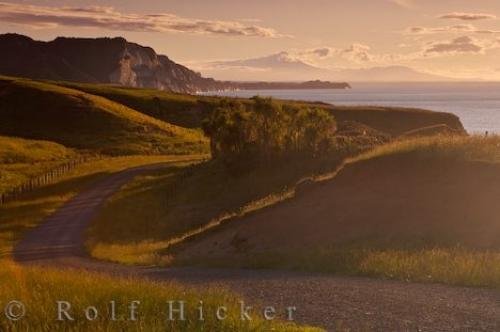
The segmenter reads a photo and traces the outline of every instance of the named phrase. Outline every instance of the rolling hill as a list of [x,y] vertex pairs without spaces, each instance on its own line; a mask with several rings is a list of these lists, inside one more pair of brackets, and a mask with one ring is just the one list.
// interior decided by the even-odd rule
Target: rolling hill
[[[216,97],[187,95],[151,89],[142,89],[111,85],[76,83],[56,81],[38,81],[0,76],[0,135],[53,141],[68,147],[115,155],[138,154],[200,153],[208,150],[207,138],[202,135],[200,128],[203,121],[220,102],[222,98]],[[385,135],[396,137],[423,127],[443,126],[457,132],[465,132],[459,118],[451,114],[413,109],[373,107],[342,107],[325,104],[283,100],[278,102],[304,105],[323,108],[332,113],[342,127],[346,124],[374,129]],[[245,103],[249,100],[239,99]]]
[[[385,145],[349,161],[333,178],[299,187],[294,198],[284,202],[233,221],[186,244],[178,257],[199,260],[219,260],[230,259],[233,263],[260,254],[307,252],[319,254],[329,250],[341,250],[342,246],[349,248],[394,249],[394,250],[461,247],[479,249],[494,249],[500,246],[500,228],[497,217],[500,213],[497,201],[500,194],[500,154],[498,149],[499,137],[487,139],[479,137],[439,137],[408,140]],[[332,260],[331,264],[340,263]]]
[[[104,97],[122,104],[148,115],[170,123],[189,128],[200,128],[203,121],[218,104],[222,99],[221,97],[201,96],[188,95],[150,89],[137,89],[118,86],[97,84],[88,84],[60,82],[53,83]],[[409,131],[436,125],[445,125],[454,130],[461,132],[466,132],[458,117],[450,113],[429,111],[425,110],[393,107],[349,106],[338,106],[329,104],[299,101],[280,100],[281,103],[305,105],[312,107],[317,107],[325,109],[332,113],[338,122],[353,122],[360,123],[393,136],[399,136]],[[244,103],[249,100],[241,98],[239,100]]]
[[102,97],[44,82],[3,77],[0,81],[0,134],[4,135],[53,141],[68,147],[90,150],[101,153],[118,155],[129,154],[164,154],[202,152],[207,151],[207,139],[198,131],[179,127],[145,115],[130,108]]
[[0,136],[0,164],[36,163],[60,160],[73,157],[75,153],[69,149],[59,144],[47,141],[32,140],[10,137]]
[[97,95],[127,106],[152,117],[178,126],[190,128],[200,128],[203,120],[218,103],[220,99],[215,97],[207,97],[175,93],[153,89],[146,89],[132,88],[114,85],[92,84],[64,82],[52,82],[61,86],[83,91],[90,94]]

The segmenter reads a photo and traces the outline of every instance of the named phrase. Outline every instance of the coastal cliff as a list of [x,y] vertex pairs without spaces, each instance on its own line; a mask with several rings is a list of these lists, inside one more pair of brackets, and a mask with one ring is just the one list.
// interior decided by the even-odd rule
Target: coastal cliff
[[61,80],[77,82],[114,84],[132,87],[147,88],[184,93],[238,89],[245,89],[332,88],[344,88],[346,83],[319,82],[315,81],[300,83],[246,83],[222,81],[204,77],[200,74],[171,60],[167,56],[157,54],[152,48],[129,42],[123,38],[70,38],[60,37],[48,42],[34,40],[29,37],[17,34],[2,34],[0,38],[0,53],[2,57],[0,64],[0,74],[38,79]]

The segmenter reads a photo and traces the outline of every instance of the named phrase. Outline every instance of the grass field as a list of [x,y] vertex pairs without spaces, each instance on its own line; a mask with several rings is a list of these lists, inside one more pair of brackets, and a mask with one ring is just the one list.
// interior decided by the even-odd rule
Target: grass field
[[[378,147],[348,161],[341,172],[311,195],[311,200],[330,196],[335,202],[325,214],[337,216],[343,222],[307,213],[297,219],[314,220],[314,224],[325,236],[314,234],[313,240],[296,243],[302,238],[310,238],[316,231],[306,224],[295,224],[292,215],[300,214],[294,210],[281,214],[279,208],[241,223],[241,227],[230,227],[213,236],[209,234],[197,244],[198,248],[187,255],[181,251],[176,263],[206,266],[232,266],[262,268],[286,268],[417,281],[441,282],[449,284],[500,288],[500,244],[498,240],[499,229],[496,217],[499,213],[495,201],[498,196],[497,183],[500,179],[500,137],[434,137],[401,141]],[[233,243],[224,247],[221,243],[234,241],[234,233],[240,236],[240,248]],[[297,204],[297,209],[312,204],[305,195]],[[225,255],[210,243],[215,242],[232,254]],[[287,231],[287,238],[276,237],[280,227]],[[209,250],[213,253],[206,255],[199,254]],[[258,233],[258,241],[251,238]],[[271,248],[262,249],[265,243]],[[192,256],[195,251],[199,257]]]
[[[184,127],[193,128],[200,128],[202,122],[218,104],[221,99],[220,97],[186,95],[148,89],[139,89],[108,85],[59,82],[54,83],[104,97],[122,104],[148,115],[164,121]],[[452,114],[440,112],[434,112],[418,109],[412,109],[393,107],[347,106],[333,106],[326,103],[283,100],[278,100],[278,103],[317,107],[327,110],[333,114],[338,123],[346,121],[361,123],[392,136],[398,136],[410,131],[429,126],[441,125],[458,132],[464,132],[464,129],[458,117]],[[239,98],[242,103],[249,103],[248,99]]]
[[24,232],[37,224],[45,217],[51,213],[79,191],[91,183],[109,174],[126,168],[148,164],[169,161],[181,160],[184,158],[193,158],[184,156],[130,156],[126,157],[111,157],[86,163],[78,166],[63,176],[55,183],[41,188],[31,193],[26,194],[19,199],[0,206],[0,256],[4,257],[9,256],[13,244],[20,239]]
[[6,137],[0,136],[0,164],[36,163],[64,159],[71,159],[75,154],[73,150],[68,149],[61,145],[52,142],[44,141],[39,141],[29,140],[11,137]]
[[372,247],[366,243],[357,243],[348,245],[322,247],[281,251],[269,251],[231,257],[227,256],[219,258],[209,257],[182,259],[175,261],[176,265],[182,266],[247,268],[260,269],[284,269],[337,274],[351,276],[362,276],[387,279],[393,279],[411,282],[430,282],[461,286],[496,288],[500,288],[500,250],[484,250],[455,246],[450,247],[442,246],[424,246],[411,249],[404,246],[398,247],[393,244],[394,248]]
[[[140,280],[115,278],[80,271],[76,272],[64,272],[47,269],[21,267],[13,263],[3,260],[0,270],[0,283],[9,287],[0,287],[0,304],[6,305],[14,299],[23,303],[27,315],[18,321],[0,320],[0,328],[4,330],[69,331],[116,331],[133,330],[158,331],[320,331],[320,329],[300,327],[292,323],[284,323],[286,315],[285,308],[274,321],[265,320],[255,307],[251,313],[251,320],[242,320],[240,316],[240,306],[239,299],[222,289],[194,290],[175,284],[157,283]],[[177,314],[173,313],[174,320],[168,320],[168,301],[175,301],[173,306],[178,307],[178,301],[185,301],[185,320],[180,320]],[[68,312],[73,321],[58,321],[57,301],[67,301],[72,305]],[[94,307],[97,313],[96,319],[91,321],[86,318],[85,311],[90,306]],[[227,317],[223,320],[216,319],[216,312],[221,305],[227,308]],[[138,302],[134,322],[129,307],[133,300]],[[198,320],[200,301],[203,301],[204,321]],[[115,321],[112,317],[111,301],[115,302]]]
[[[321,162],[313,161],[286,165],[282,164],[273,167],[260,168],[240,176],[228,175],[226,167],[216,162],[210,162],[190,167],[179,165],[138,177],[110,199],[92,225],[88,234],[88,247],[92,255],[97,258],[129,264],[168,264],[168,257],[164,257],[161,253],[174,243],[182,242],[183,238],[202,232],[228,220],[276,203],[293,195],[293,188],[296,182],[306,176],[331,171],[339,165],[342,160],[328,159]],[[137,220],[147,220],[147,226],[137,222]]]
[[[377,211],[391,211],[391,205],[371,198],[392,197],[391,189],[406,195],[408,190],[397,184],[410,178],[409,188],[419,188],[425,178],[425,188],[449,188],[440,197],[462,190],[454,185],[463,173],[449,172],[457,178],[435,179],[436,174],[442,174],[459,164],[467,171],[478,171],[481,185],[488,188],[496,181],[496,165],[500,160],[500,138],[435,137],[396,141],[345,161],[347,155],[351,156],[375,142],[370,135],[338,137],[346,151],[320,161],[291,160],[285,163],[259,168],[239,176],[232,175],[216,161],[193,165],[185,159],[208,151],[208,142],[199,129],[202,121],[221,99],[115,86],[36,81],[1,77],[0,82],[0,136],[0,158],[0,192],[83,153],[136,156],[108,157],[79,165],[52,184],[36,190],[0,207],[0,283],[13,287],[0,287],[0,305],[13,298],[23,300],[31,311],[28,318],[14,326],[0,320],[0,329],[23,329],[28,325],[39,330],[67,330],[67,326],[47,321],[54,313],[53,302],[62,296],[75,304],[79,317],[71,328],[75,330],[117,331],[127,329],[165,330],[161,303],[182,295],[192,313],[201,296],[211,311],[221,302],[236,309],[238,299],[218,288],[200,293],[179,286],[120,279],[90,274],[51,271],[17,266],[10,261],[11,248],[24,234],[87,185],[109,173],[130,167],[164,161],[177,161],[169,167],[138,176],[107,203],[88,231],[88,251],[96,258],[128,264],[226,266],[293,269],[475,286],[500,287],[500,242],[500,234],[490,219],[494,189],[477,196],[477,186],[470,195],[483,201],[470,199],[480,224],[462,223],[468,212],[461,210],[440,224],[439,213],[423,229],[404,214],[390,217],[392,224],[365,224],[346,215],[347,228],[335,229],[327,219],[349,206],[350,213],[384,219]],[[349,122],[362,133],[367,129],[389,139],[426,127],[441,126],[455,133],[464,130],[454,115],[418,110],[369,107],[340,107],[316,103],[317,107],[327,108],[339,123]],[[202,324],[193,320],[166,324],[174,331],[203,330],[235,331],[291,331],[308,329],[255,319],[250,323],[241,322],[233,315],[221,324],[210,318]],[[91,303],[104,310],[110,299],[141,301],[146,317],[138,323],[100,319],[92,323],[82,320],[82,308]],[[301,218],[300,211],[315,210],[314,203],[322,197],[334,199],[335,210],[320,209],[328,218],[318,224],[316,216],[305,218],[307,226],[293,221]],[[328,192],[307,201],[319,180],[328,183],[340,179],[350,191],[339,196]],[[267,213],[295,201],[308,203],[290,215],[266,217]],[[345,232],[347,238],[337,242],[334,236]],[[359,170],[369,173],[358,181],[356,175]],[[450,201],[451,206],[465,206],[462,201]],[[463,182],[472,185],[478,181],[474,178]],[[422,165],[433,172],[421,172]],[[419,210],[406,209],[415,216]],[[365,202],[374,202],[377,206],[367,206]],[[365,186],[375,180],[376,186]]]
[[500,163],[500,136],[494,136],[486,137],[480,136],[440,136],[436,137],[421,137],[412,139],[396,141],[390,144],[378,146],[372,150],[358,156],[350,159],[349,163],[354,163],[360,161],[380,158],[395,155],[412,155],[423,160],[428,159],[432,159],[456,161],[481,161],[491,163]]
[[[172,284],[158,284],[139,280],[116,278],[87,273],[23,267],[14,264],[10,258],[13,246],[27,232],[86,186],[110,173],[131,167],[165,161],[175,161],[170,167],[137,177],[110,200],[89,231],[88,249],[94,257],[129,264],[171,265],[188,263],[193,264],[290,268],[463,284],[493,286],[498,280],[498,270],[484,268],[482,264],[497,264],[497,251],[473,250],[467,247],[413,248],[390,247],[310,246],[311,250],[257,252],[231,260],[200,256],[200,262],[178,256],[179,250],[232,226],[236,222],[301,193],[295,191],[315,182],[309,179],[296,188],[297,181],[312,176],[318,179],[332,177],[344,158],[378,142],[369,135],[358,137],[339,137],[343,152],[317,161],[291,160],[285,163],[259,168],[240,176],[228,174],[227,169],[215,161],[194,165],[189,161],[194,155],[207,158],[208,142],[199,129],[202,121],[219,102],[219,98],[176,94],[144,89],[134,89],[113,86],[40,81],[0,77],[0,136],[0,162],[0,192],[21,184],[28,179],[84,154],[98,155],[102,158],[80,164],[50,184],[0,206],[0,282],[10,287],[0,287],[0,308],[12,299],[22,300],[28,310],[26,318],[16,323],[0,319],[0,329],[53,331],[74,330],[119,331],[126,329],[189,331],[193,330],[220,331],[309,331],[316,330],[278,322],[267,322],[255,315],[250,323],[239,321],[238,298],[220,289],[199,291]],[[443,125],[459,131],[463,128],[457,118],[449,114],[428,112],[420,110],[336,107],[318,103],[317,107],[327,108],[341,121],[355,121],[353,127],[395,137],[422,126]],[[230,313],[228,318],[221,323],[212,316],[203,322],[191,319],[172,323],[164,320],[165,301],[181,298],[187,301],[188,315],[194,312],[200,298],[204,301],[207,312],[213,312],[218,305],[227,305]],[[119,320],[114,322],[101,315],[94,323],[83,319],[83,308],[94,304],[100,312],[106,312],[110,299],[120,302],[141,301],[141,310],[145,315],[136,322]],[[354,163],[374,159],[385,154],[436,150],[433,141],[403,142],[376,150],[350,162]],[[73,303],[76,322],[61,324],[49,319],[55,315],[54,302],[60,298]],[[491,147],[482,151],[483,141],[451,154],[461,156],[479,152],[479,157],[492,153]],[[455,144],[441,144],[436,154],[441,155],[455,146],[464,146],[463,140]],[[276,238],[284,238],[282,229]],[[286,104],[304,102],[278,101]]]
[[31,178],[41,174],[68,161],[78,158],[78,153],[61,145],[52,142],[44,141],[29,140],[17,138],[0,136],[0,194],[24,183]]
[[61,82],[54,82],[54,83],[89,93],[95,95],[101,96],[132,108],[150,116],[182,127],[193,128],[200,128],[203,120],[208,115],[211,110],[217,106],[220,99],[215,97],[208,97],[189,95],[169,92],[151,89],[141,89],[126,87],[109,85]]
[[94,152],[116,155],[145,154],[183,154],[208,152],[208,143],[201,131],[179,127],[151,117],[105,98],[69,88],[38,81],[0,77],[0,88],[2,95],[0,102],[0,134],[27,138],[53,141],[68,147],[90,150]]
[[[229,246],[224,249],[229,255],[217,255],[217,249],[202,245],[195,251],[196,255],[184,255],[183,250],[202,240],[224,243],[224,237],[217,237],[218,231],[201,229],[206,235],[199,236],[193,241],[182,242],[178,237],[200,229],[200,224],[213,222],[219,218],[238,216],[276,203],[293,195],[293,190],[275,191],[264,200],[251,204],[255,197],[272,188],[271,179],[275,179],[276,174],[251,174],[245,180],[225,178],[209,165],[199,165],[205,168],[203,172],[190,170],[194,175],[188,176],[183,183],[195,180],[198,185],[195,191],[188,190],[189,186],[175,187],[176,175],[183,170],[177,169],[154,173],[138,178],[113,197],[94,224],[90,233],[89,249],[95,257],[130,264],[168,264],[265,268],[284,268],[399,279],[412,281],[440,282],[458,285],[500,287],[500,248],[495,241],[498,227],[490,223],[492,210],[481,215],[471,211],[479,217],[472,230],[467,222],[454,219],[438,221],[447,214],[438,215],[427,224],[415,225],[413,219],[389,224],[392,233],[384,233],[386,225],[364,226],[354,224],[355,231],[343,241],[300,243],[285,247],[273,246],[265,250],[259,250],[259,241],[248,244],[249,249],[245,247],[246,236],[245,228],[233,228],[231,220],[221,227],[216,224],[215,229],[227,230]],[[347,161],[345,168],[355,168],[381,161],[381,166],[366,168],[368,176],[376,176],[381,168],[387,168],[387,172],[379,174],[389,178],[394,170],[409,164],[435,169],[434,176],[468,163],[484,163],[493,167],[500,161],[500,137],[434,137],[405,140],[382,146]],[[295,231],[290,232],[285,215],[280,219],[263,213],[260,237],[274,237],[275,244],[287,239],[274,232],[286,232],[293,240]],[[149,226],[140,228],[133,225],[145,210]],[[119,220],[131,226],[119,229],[113,217],[116,212],[120,215]],[[430,184],[447,185],[453,178],[435,179]],[[416,181],[428,181],[427,174],[415,172]],[[238,252],[234,233],[240,234],[242,246]],[[304,229],[297,233],[298,238],[308,237],[310,230]],[[360,184],[352,181],[353,193],[347,194],[355,196]],[[270,185],[259,193],[256,189],[262,182]],[[284,189],[283,184],[295,178],[287,177],[284,181],[274,187]],[[457,187],[451,182],[451,190],[458,190],[461,196],[463,188]],[[329,230],[318,224],[323,233],[330,234]],[[397,161],[401,158],[410,160],[405,165]],[[385,182],[390,191],[393,182]],[[190,220],[199,220],[199,223],[189,224]],[[236,226],[241,218],[235,218]],[[350,230],[342,227],[341,232]],[[388,168],[388,162],[395,164]],[[406,170],[400,176],[405,178]],[[377,214],[369,211],[377,219]],[[212,176],[203,176],[204,172]],[[205,254],[212,251],[216,254]]]
[[[12,247],[24,233],[37,224],[45,217],[86,186],[111,172],[115,172],[125,168],[165,161],[179,161],[182,165],[183,156],[134,156],[108,158],[80,165],[62,178],[56,183],[37,190],[24,196],[19,200],[0,206],[0,284],[0,306],[4,306],[13,300],[22,301],[26,310],[26,317],[18,321],[0,320],[0,330],[75,331],[87,330],[100,331],[116,331],[140,329],[150,331],[162,331],[166,329],[173,331],[213,330],[226,331],[318,331],[318,329],[297,326],[293,324],[284,322],[284,312],[279,317],[280,321],[266,321],[256,310],[252,312],[252,321],[240,321],[239,299],[222,289],[213,289],[202,291],[189,289],[176,284],[162,284],[139,280],[111,277],[83,272],[59,271],[48,268],[34,268],[22,267],[9,260]],[[167,321],[167,301],[176,301],[181,300],[186,301],[186,321]],[[56,301],[69,301],[72,305],[71,314],[75,320],[71,322],[57,322]],[[127,306],[132,301],[140,301],[137,322],[128,320]],[[94,321],[85,320],[84,309],[94,305],[99,312],[99,317]],[[220,306],[227,306],[228,318],[220,322],[216,319],[215,311]],[[112,321],[109,316],[109,303],[116,300],[117,312],[117,321]],[[200,300],[202,300],[205,313],[205,321],[196,320]]]
[[435,112],[419,109],[415,109],[395,107],[359,106],[333,106],[331,111],[337,122],[348,121],[353,121],[365,124],[370,127],[395,137],[403,135],[414,130],[435,125],[443,125],[458,133],[466,133],[457,115],[441,112]]
[[393,249],[369,245],[360,242],[348,245],[313,247],[302,249],[279,251],[271,251],[219,258],[207,257],[180,259],[174,263],[180,266],[249,268],[258,269],[284,269],[328,273],[352,276],[362,276],[387,279],[393,279],[411,282],[431,282],[462,286],[500,288],[500,250],[484,250],[455,246],[451,247],[441,246],[426,246],[414,248],[407,248],[403,245],[399,248],[393,244]]

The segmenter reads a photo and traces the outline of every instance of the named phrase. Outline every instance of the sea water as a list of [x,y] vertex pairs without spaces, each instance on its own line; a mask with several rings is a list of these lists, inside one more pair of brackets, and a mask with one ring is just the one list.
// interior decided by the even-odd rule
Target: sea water
[[392,106],[418,108],[452,113],[458,115],[468,133],[483,134],[487,131],[491,133],[500,134],[500,83],[480,82],[455,82],[451,83],[351,83],[352,89],[342,90],[325,89],[313,90],[250,90],[215,92],[207,93],[213,95],[251,97],[256,95],[273,97],[283,99],[290,99],[312,101],[319,101],[339,105],[367,105]]

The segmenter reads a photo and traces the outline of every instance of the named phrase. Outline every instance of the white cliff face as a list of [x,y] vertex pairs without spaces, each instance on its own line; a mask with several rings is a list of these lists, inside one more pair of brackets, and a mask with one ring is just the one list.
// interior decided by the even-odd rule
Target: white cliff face
[[175,63],[165,56],[159,55],[151,48],[128,42],[123,38],[71,38],[59,37],[49,42],[37,41],[25,36],[13,34],[0,34],[0,48],[4,50],[0,64],[0,73],[15,76],[94,83],[107,83],[118,84],[126,86],[150,88],[180,92],[194,93],[199,91],[216,90],[229,84],[203,77],[187,68]]
[[132,63],[130,55],[126,52],[119,61],[119,65],[117,69],[110,74],[109,77],[110,83],[123,85],[128,86],[137,86],[137,77],[136,73],[132,69]]
[[143,88],[151,88],[163,90],[170,90],[180,92],[193,92],[213,89],[217,84],[214,80],[205,78],[183,66],[176,64],[167,57],[162,55],[158,55],[150,48],[140,46],[136,44],[126,43],[125,48],[118,58],[118,65],[116,69],[110,73],[109,78],[110,83]]

